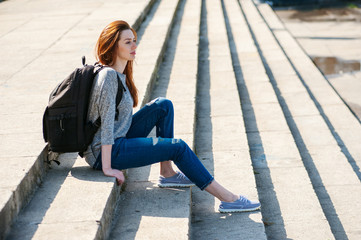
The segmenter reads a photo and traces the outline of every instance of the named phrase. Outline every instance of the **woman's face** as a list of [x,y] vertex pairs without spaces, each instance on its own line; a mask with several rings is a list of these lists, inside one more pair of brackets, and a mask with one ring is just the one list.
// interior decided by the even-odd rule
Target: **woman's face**
[[117,44],[117,58],[120,60],[124,60],[126,61],[133,60],[135,59],[137,44],[136,46],[136,41],[135,37],[133,33],[129,28],[128,30],[124,30],[121,32],[120,39]]

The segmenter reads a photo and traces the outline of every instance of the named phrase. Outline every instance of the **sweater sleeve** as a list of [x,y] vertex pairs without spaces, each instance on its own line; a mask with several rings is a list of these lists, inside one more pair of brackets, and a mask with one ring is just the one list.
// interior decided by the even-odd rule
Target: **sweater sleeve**
[[115,112],[116,96],[118,85],[116,73],[115,71],[101,71],[99,77],[104,79],[100,79],[102,84],[101,89],[98,108],[99,110],[99,114],[101,118],[101,145],[110,145],[114,144],[114,126]]

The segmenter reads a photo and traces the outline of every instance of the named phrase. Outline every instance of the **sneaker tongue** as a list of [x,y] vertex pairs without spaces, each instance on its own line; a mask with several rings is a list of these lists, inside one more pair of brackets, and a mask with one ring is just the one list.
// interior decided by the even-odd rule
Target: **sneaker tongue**
[[244,196],[240,196],[240,201],[245,203],[249,203],[251,201],[249,200],[245,197]]
[[183,174],[179,172],[177,174],[177,178],[181,179],[184,178],[184,174]]

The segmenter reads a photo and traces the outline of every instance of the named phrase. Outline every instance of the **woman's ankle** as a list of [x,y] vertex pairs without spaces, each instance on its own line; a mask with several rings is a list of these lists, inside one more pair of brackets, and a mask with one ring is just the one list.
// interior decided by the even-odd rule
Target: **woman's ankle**
[[176,175],[177,173],[176,172],[170,173],[171,172],[163,173],[161,171],[160,175],[166,178],[172,177]]
[[175,175],[176,175],[176,173],[173,169],[171,163],[171,161],[167,161],[165,162],[161,162],[160,167],[160,175],[166,178],[171,177]]
[[216,181],[214,180],[211,184],[206,187],[205,190],[217,198],[221,201],[228,202],[232,202],[236,201],[239,197],[228,190],[222,186]]
[[239,199],[239,196],[232,193],[232,196],[231,196],[224,200],[224,202],[233,202]]

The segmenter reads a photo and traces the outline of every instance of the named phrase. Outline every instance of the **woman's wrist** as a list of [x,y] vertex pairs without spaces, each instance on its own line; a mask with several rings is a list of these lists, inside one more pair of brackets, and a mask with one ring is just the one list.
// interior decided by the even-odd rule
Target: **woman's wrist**
[[111,151],[112,145],[102,145],[101,149],[102,159],[102,166],[103,172],[105,175],[109,175],[113,172],[111,166]]
[[113,169],[109,167],[110,168],[102,168],[104,174],[106,175],[112,172]]

